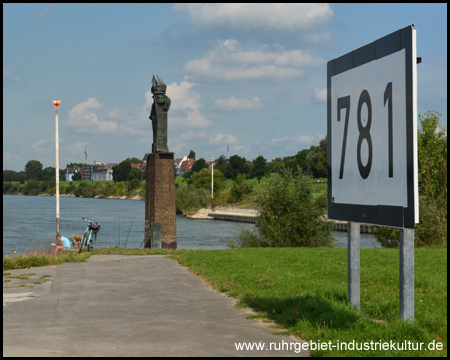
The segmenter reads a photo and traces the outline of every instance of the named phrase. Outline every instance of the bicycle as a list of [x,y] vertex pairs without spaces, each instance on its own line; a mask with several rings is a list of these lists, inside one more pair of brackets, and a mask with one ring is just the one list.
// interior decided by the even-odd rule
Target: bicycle
[[85,232],[81,241],[79,245],[79,252],[80,254],[83,246],[85,246],[89,252],[93,249],[95,242],[97,238],[97,235],[100,230],[100,225],[96,222],[91,221],[83,217],[82,219],[88,222],[88,226],[86,228]]

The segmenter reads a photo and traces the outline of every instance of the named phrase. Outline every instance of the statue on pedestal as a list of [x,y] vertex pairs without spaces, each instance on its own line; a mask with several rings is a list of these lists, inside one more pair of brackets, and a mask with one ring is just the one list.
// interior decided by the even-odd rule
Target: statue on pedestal
[[174,153],[169,152],[167,144],[168,134],[168,122],[167,113],[171,104],[171,99],[165,95],[167,86],[161,78],[153,76],[151,90],[154,100],[149,118],[152,122],[153,136],[152,153],[146,153],[144,159],[147,163],[146,170],[145,220],[145,224],[144,247],[149,248],[177,249],[176,223],[175,187],[174,174]]
[[153,74],[151,91],[153,95],[154,100],[149,118],[152,120],[153,138],[152,153],[168,153],[167,139],[168,135],[167,130],[168,129],[167,122],[167,113],[170,107],[171,102],[170,98],[165,95],[166,89],[166,85],[160,77],[156,80]]

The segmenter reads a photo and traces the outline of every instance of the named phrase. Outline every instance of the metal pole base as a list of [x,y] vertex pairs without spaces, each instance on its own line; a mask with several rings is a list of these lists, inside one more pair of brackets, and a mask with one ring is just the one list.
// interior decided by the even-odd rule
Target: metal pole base
[[401,228],[400,231],[400,241],[399,245],[400,263],[400,316],[404,321],[408,320],[409,321],[414,322],[414,229]]
[[353,222],[348,222],[348,296],[350,304],[357,309],[360,310],[360,224]]

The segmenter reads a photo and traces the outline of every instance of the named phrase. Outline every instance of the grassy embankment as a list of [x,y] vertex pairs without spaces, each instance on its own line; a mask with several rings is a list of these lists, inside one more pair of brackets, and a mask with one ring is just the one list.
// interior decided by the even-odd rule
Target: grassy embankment
[[[223,250],[175,250],[125,249],[114,247],[96,249],[93,253],[70,251],[57,256],[49,255],[10,258],[3,258],[3,269],[19,268],[55,264],[67,261],[84,261],[92,254],[159,254],[168,255],[208,282],[216,289],[238,299],[238,306],[252,308],[259,313],[255,317],[272,320],[288,334],[293,334],[304,340],[319,343],[330,342],[334,345],[355,341],[356,344],[373,342],[372,348],[385,342],[402,343],[409,341],[413,344],[424,343],[422,350],[361,350],[320,350],[312,351],[313,356],[447,356],[447,248],[421,248],[415,250],[415,324],[399,321],[399,249],[361,249],[361,311],[350,308],[347,295],[347,250],[336,248],[250,248]],[[433,343],[443,343],[443,350],[427,350],[426,345]]]
[[99,247],[90,252],[88,252],[84,247],[80,254],[77,249],[62,252],[57,255],[54,255],[54,246],[48,245],[38,250],[38,246],[24,254],[10,255],[3,257],[3,270],[22,269],[27,268],[61,264],[67,262],[83,262],[93,255],[162,255],[181,254],[187,251],[194,251],[192,250],[175,250],[155,249],[121,248],[117,246],[113,247]]
[[[399,318],[399,249],[361,249],[361,311],[350,308],[347,295],[347,250],[336,248],[246,248],[243,249],[191,252],[173,256],[181,264],[210,283],[214,288],[238,299],[239,306],[252,308],[258,312],[258,317],[274,320],[279,327],[286,329],[286,333],[295,335],[304,340],[323,343],[331,341],[333,345],[341,343],[360,343],[372,341],[379,344],[386,342],[402,343],[406,340],[412,343],[424,343],[422,351],[380,350],[372,351],[318,350],[311,352],[315,356],[447,356],[447,250],[443,248],[421,248],[415,250],[415,324],[401,322]],[[443,343],[443,351],[424,350],[426,346],[433,341]]]

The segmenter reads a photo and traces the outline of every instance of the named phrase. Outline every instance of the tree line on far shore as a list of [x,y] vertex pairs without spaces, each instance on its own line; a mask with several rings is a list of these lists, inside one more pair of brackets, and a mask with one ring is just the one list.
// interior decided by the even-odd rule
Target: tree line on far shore
[[[238,155],[231,156],[229,160],[223,155],[219,156],[214,162],[215,170],[219,170],[223,175],[225,179],[235,180],[240,175],[245,175],[247,179],[256,178],[259,180],[267,174],[280,172],[281,168],[289,168],[295,173],[299,167],[305,172],[316,178],[327,178],[327,142],[326,137],[320,141],[319,146],[312,146],[308,149],[301,150],[295,155],[282,158],[277,158],[269,162],[261,155],[249,162],[246,158]],[[26,164],[24,170],[17,172],[13,170],[3,170],[3,182],[17,182],[24,184],[26,181],[33,180],[44,182],[55,182],[55,167],[48,167],[44,168],[41,162],[37,160],[29,160]],[[113,167],[113,178],[114,182],[128,181],[145,179],[145,171],[136,168],[132,168],[131,164],[139,164],[143,161],[133,156],[122,161],[117,165]],[[186,179],[190,179],[192,175],[209,166],[203,157],[195,161],[191,170],[183,174]],[[64,181],[67,168],[76,167],[83,168],[84,163],[71,163],[66,165],[66,168],[59,170],[59,179]],[[77,181],[81,180],[81,173],[75,173],[72,180]],[[195,158],[195,153],[192,149],[189,154],[189,158]]]
[[[308,149],[304,149],[300,151],[295,155],[275,158],[269,163],[261,154],[251,161],[249,161],[245,158],[235,154],[228,159],[223,154],[214,160],[214,171],[219,170],[225,179],[236,180],[239,175],[243,175],[248,179],[256,178],[259,180],[269,173],[279,173],[283,169],[289,168],[293,173],[297,173],[299,168],[304,172],[315,178],[327,178],[327,138],[326,137],[320,141],[319,146],[312,146]],[[194,174],[209,166],[204,157],[195,161],[190,171],[185,172],[182,176],[189,180]],[[190,155],[195,157],[195,153],[192,149]]]

